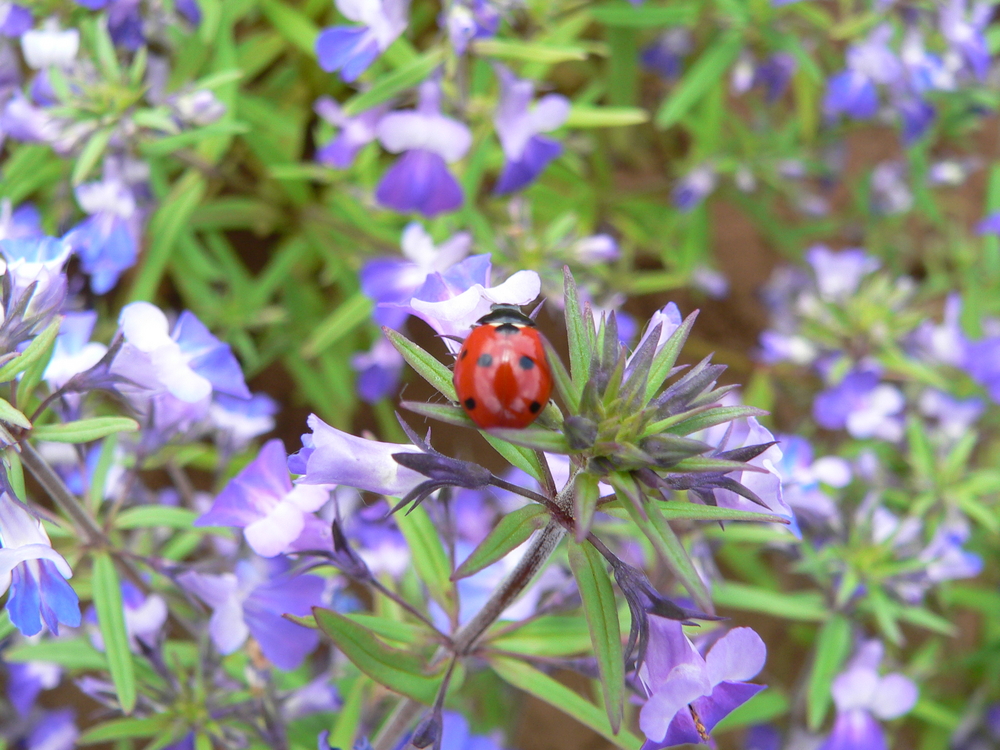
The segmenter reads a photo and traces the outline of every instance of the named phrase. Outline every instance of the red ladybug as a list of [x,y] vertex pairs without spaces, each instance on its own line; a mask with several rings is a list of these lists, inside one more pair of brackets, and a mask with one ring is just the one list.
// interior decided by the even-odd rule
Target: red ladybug
[[541,337],[533,321],[513,305],[493,305],[490,313],[481,318],[463,343],[454,368],[453,382],[461,405],[469,417],[481,428],[525,428],[533,422],[548,402],[552,385],[552,378]]

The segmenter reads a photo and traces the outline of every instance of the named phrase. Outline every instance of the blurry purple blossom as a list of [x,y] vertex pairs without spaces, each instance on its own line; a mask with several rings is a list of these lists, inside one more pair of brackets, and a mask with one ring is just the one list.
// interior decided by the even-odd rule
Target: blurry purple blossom
[[27,7],[11,2],[0,2],[0,35],[13,38],[20,37],[32,27],[33,19],[30,11]]
[[717,183],[717,173],[712,166],[705,164],[693,169],[676,183],[672,192],[672,201],[675,207],[684,212],[690,211],[697,207],[715,188]]
[[906,180],[907,168],[902,162],[892,161],[878,163],[871,175],[871,207],[873,213],[883,215],[892,215],[905,213],[912,208],[914,201],[913,194]]
[[85,371],[96,365],[107,352],[107,347],[101,343],[89,341],[98,317],[97,311],[66,312],[60,325],[60,332],[56,339],[52,357],[44,373],[43,377],[53,391],[65,385],[72,377]]
[[778,52],[769,56],[760,64],[756,68],[753,82],[755,86],[760,86],[764,89],[766,100],[771,104],[783,96],[797,68],[797,61],[790,53]]
[[369,67],[374,60],[390,46],[406,29],[409,0],[336,0],[336,5],[342,16],[362,26],[338,26],[326,28],[319,34],[315,45],[320,67],[327,72],[340,71],[344,82],[353,82]]
[[81,620],[78,596],[65,580],[72,577],[72,570],[64,558],[52,548],[50,540],[40,521],[32,515],[26,507],[5,491],[0,496],[0,593],[10,590],[6,606],[11,622],[25,635],[30,636],[41,632],[43,623],[56,635],[59,631],[59,624],[77,627]]
[[[128,581],[122,581],[121,587],[125,625],[131,649],[135,652],[140,652],[139,641],[150,647],[157,645],[159,637],[168,616],[167,605],[163,597],[155,593],[145,595],[135,585]],[[95,627],[91,632],[91,641],[96,649],[105,651],[104,641],[101,632]],[[96,626],[98,622],[96,610],[90,609],[85,618],[90,623]]]
[[806,260],[812,267],[820,297],[828,301],[841,301],[851,296],[858,288],[863,278],[880,267],[880,262],[860,248],[849,248],[835,253],[825,246],[816,244],[806,252]]
[[495,69],[500,81],[501,88],[500,99],[494,119],[497,134],[505,156],[505,164],[494,190],[495,194],[504,194],[520,190],[535,180],[547,165],[562,152],[562,144],[539,134],[557,129],[566,121],[570,110],[570,101],[560,94],[548,94],[533,104],[534,84],[531,80],[517,78],[505,67],[496,64]]
[[65,133],[66,123],[54,117],[44,108],[36,106],[18,91],[14,96],[7,101],[0,116],[0,133],[19,141],[48,143],[55,148]]
[[60,30],[56,19],[48,19],[42,28],[27,30],[21,37],[21,46],[27,66],[37,70],[54,66],[64,68],[73,64],[79,49],[80,39],[79,31],[75,29]]
[[948,394],[938,390],[929,388],[922,393],[918,404],[922,414],[937,421],[935,433],[939,434],[949,441],[957,440],[966,434],[978,420],[985,409],[985,404],[979,398],[957,399]]
[[[659,325],[658,337],[654,351],[657,355],[684,320],[676,303],[670,302],[662,308],[654,312],[644,329],[641,337],[635,348],[637,352],[652,333]],[[629,356],[626,366],[632,363],[633,354]]]
[[838,515],[837,504],[821,487],[821,483],[836,488],[842,488],[850,482],[852,474],[849,463],[840,457],[827,456],[814,460],[812,447],[806,439],[796,435],[780,435],[778,440],[782,450],[782,460],[775,465],[781,477],[783,499],[794,510],[796,517],[817,524],[836,522]]
[[832,430],[846,429],[851,436],[860,439],[873,438],[894,442],[902,438],[903,428],[901,413],[905,405],[903,394],[893,385],[879,382],[879,374],[872,370],[853,370],[845,376],[839,384],[823,391],[814,399],[813,416],[821,427]]
[[[242,528],[247,542],[254,551],[263,557],[273,557],[288,551],[316,548],[313,539],[328,536],[327,524],[312,514],[329,500],[329,487],[306,484],[292,484],[289,476],[287,455],[281,441],[275,438],[264,445],[255,459],[230,481],[216,498],[210,510],[202,515],[194,522],[194,526],[233,526]],[[300,537],[304,537],[304,545],[295,544]]]
[[358,373],[356,389],[361,399],[368,403],[374,403],[385,397],[392,396],[398,388],[404,363],[403,358],[389,340],[380,336],[374,343],[369,351],[355,354],[351,359],[351,366]]
[[690,30],[685,27],[675,27],[663,32],[654,43],[646,47],[641,54],[641,62],[648,69],[668,80],[679,78],[683,68],[683,59],[693,48]]
[[995,235],[1000,236],[1000,211],[996,211],[988,215],[976,225],[976,232],[980,235]]
[[24,741],[25,750],[73,750],[78,747],[77,742],[79,735],[75,722],[75,711],[71,708],[42,712],[37,718],[33,727]]
[[228,452],[242,451],[253,439],[274,429],[275,423],[274,416],[279,410],[278,403],[264,393],[253,394],[250,400],[216,393],[209,410],[209,417],[217,433],[217,439]]
[[926,319],[913,333],[910,348],[915,355],[930,362],[947,364],[956,367],[963,367],[968,341],[961,327],[960,319],[962,302],[957,292],[949,295],[945,303],[942,323],[938,325]]
[[985,388],[991,399],[1000,403],[1000,336],[991,336],[980,340],[966,342],[962,366],[975,381]]
[[318,150],[315,157],[316,161],[325,165],[342,169],[350,168],[360,148],[376,139],[376,124],[387,111],[389,107],[381,106],[366,110],[355,116],[346,116],[339,103],[331,97],[323,96],[316,100],[314,107],[316,114],[332,125],[340,129],[338,135]]
[[880,676],[877,670],[883,655],[883,645],[876,640],[863,644],[846,669],[834,680],[831,690],[837,709],[837,716],[832,732],[819,750],[855,750],[859,748],[883,749],[887,747],[883,729],[878,721],[892,719],[909,712],[917,702],[918,689],[910,679],[899,673]]
[[571,253],[575,260],[584,265],[595,265],[613,262],[619,258],[620,254],[619,246],[615,238],[607,234],[597,234],[578,239],[571,247]]
[[[401,247],[404,258],[378,258],[368,261],[362,268],[359,275],[362,291],[377,304],[372,316],[378,323],[393,328],[398,328],[409,314],[406,307],[412,297],[425,283],[430,275],[445,273],[467,256],[473,239],[468,232],[459,232],[438,246],[434,245],[432,238],[419,223],[414,222],[407,225],[402,235]],[[477,256],[488,265],[490,256]]]
[[729,284],[728,280],[724,274],[720,272],[703,265],[698,265],[692,271],[690,277],[690,282],[693,287],[701,291],[705,294],[714,299],[723,299],[729,294]]
[[213,611],[208,625],[212,641],[222,655],[233,653],[251,636],[258,642],[264,655],[278,668],[284,670],[296,669],[319,642],[318,633],[283,618],[283,614],[302,616],[311,614],[312,607],[323,605],[324,579],[313,575],[289,575],[287,561],[281,558],[268,561],[259,558],[252,560],[242,560],[237,563],[235,572],[216,575],[188,571],[178,577],[179,584],[206,603]]
[[956,513],[938,526],[932,539],[919,555],[918,559],[925,564],[924,573],[930,583],[974,577],[982,572],[984,565],[982,557],[977,554],[963,549],[963,545],[968,541],[971,535],[968,521]]
[[336,686],[332,683],[330,674],[321,674],[320,676],[294,691],[285,698],[282,703],[282,717],[287,721],[292,721],[298,718],[320,712],[331,712],[337,710],[342,704]]
[[56,238],[44,236],[31,236],[22,238],[0,240],[0,253],[6,262],[6,271],[12,282],[13,299],[19,298],[33,283],[37,283],[26,311],[27,316],[45,316],[56,313],[65,299],[67,285],[64,269],[72,250],[67,243]]
[[766,647],[758,635],[749,628],[735,628],[717,641],[705,657],[698,652],[684,633],[680,622],[653,616],[649,618],[650,635],[646,658],[637,675],[650,697],[640,711],[640,727],[647,738],[643,750],[658,750],[685,743],[701,744],[702,739],[694,718],[695,714],[706,732],[711,732],[719,721],[766,687],[747,682],[759,673],[766,661]]
[[9,239],[19,239],[43,236],[40,213],[36,207],[29,203],[23,204],[13,210],[11,202],[8,198],[2,198],[0,202],[0,240]]
[[419,90],[419,103],[416,109],[393,112],[383,117],[376,127],[377,136],[384,148],[390,152],[403,154],[383,176],[376,189],[376,198],[381,205],[400,212],[417,211],[429,217],[459,208],[464,200],[462,188],[446,166],[461,159],[471,146],[472,136],[467,126],[458,120],[442,115],[440,109],[441,86],[433,79],[422,83]]
[[760,360],[768,364],[773,364],[784,361],[788,361],[798,365],[809,365],[815,360],[819,353],[814,343],[804,336],[796,334],[786,334],[771,330],[760,333]]
[[462,714],[452,711],[444,711],[440,750],[503,750],[503,746],[492,736],[472,734],[469,723]]
[[969,9],[967,0],[945,0],[940,9],[940,25],[941,33],[949,43],[953,52],[961,56],[976,77],[981,81],[985,80],[989,69],[990,61],[989,46],[984,33],[993,15],[993,6],[986,2],[977,2]]
[[114,43],[130,51],[136,51],[147,42],[143,30],[143,17],[140,0],[75,0],[77,4],[92,10],[106,10],[108,31]]
[[30,661],[26,662],[11,662],[6,665],[8,674],[7,681],[7,695],[10,703],[21,717],[28,716],[33,708],[38,695],[43,690],[52,689],[60,683],[62,676],[62,667],[56,663],[40,661]]
[[460,56],[464,54],[468,44],[472,39],[488,38],[496,35],[500,22],[500,13],[491,0],[452,0],[439,20],[439,25],[445,27],[456,55]]
[[215,122],[226,114],[226,105],[219,101],[214,92],[208,89],[198,89],[193,91],[184,91],[167,97],[166,102],[182,125],[202,127]]
[[420,449],[413,445],[380,442],[355,436],[330,426],[313,414],[306,420],[312,433],[302,435],[303,449],[289,457],[288,468],[294,474],[301,475],[300,483],[306,485],[343,485],[379,494],[401,497],[426,480],[424,476],[397,463],[392,457],[393,453],[410,452],[419,453]]
[[188,22],[195,26],[201,25],[202,15],[198,0],[175,0],[175,8]]

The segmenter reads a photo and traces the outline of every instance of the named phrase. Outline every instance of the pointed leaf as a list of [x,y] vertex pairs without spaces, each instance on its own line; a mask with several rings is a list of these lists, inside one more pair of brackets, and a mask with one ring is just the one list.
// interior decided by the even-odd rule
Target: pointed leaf
[[92,581],[94,604],[102,637],[104,642],[108,668],[123,712],[131,714],[136,702],[136,681],[134,667],[125,623],[121,587],[110,553],[99,551],[94,553]]
[[740,610],[758,612],[789,620],[823,622],[828,618],[829,614],[824,604],[822,595],[817,591],[793,592],[780,592],[751,585],[728,581],[718,581],[713,584],[713,598],[718,605]]
[[427,352],[397,332],[387,328],[383,328],[383,332],[389,340],[413,369],[453,403],[458,400],[452,380],[452,372],[443,364]]
[[469,427],[476,428],[475,424],[467,415],[461,407],[451,404],[433,404],[424,402],[400,401],[400,407],[409,411],[449,424],[461,427]]
[[25,415],[4,399],[0,399],[0,420],[24,429],[31,429],[31,423]]
[[18,356],[10,360],[0,368],[0,382],[9,382],[41,358],[45,358],[46,364],[51,355],[51,349],[59,332],[60,321],[56,320],[31,341],[27,348]]
[[568,267],[564,267],[564,312],[567,334],[570,363],[570,372],[575,388],[582,393],[582,387],[589,377],[591,355],[588,345],[588,333],[586,326],[590,325],[590,321],[585,321],[581,308],[575,281]]
[[180,507],[160,505],[142,505],[129,508],[118,514],[115,519],[114,526],[119,529],[130,529],[160,527],[185,530],[193,528],[193,523],[199,514],[192,510]]
[[374,307],[372,300],[362,292],[358,291],[342,303],[331,313],[321,321],[317,325],[302,348],[302,355],[307,359],[315,357],[328,348],[350,334],[368,320]]
[[434,600],[447,612],[452,612],[455,607],[454,589],[451,580],[451,568],[447,554],[441,542],[441,537],[424,507],[416,506],[407,513],[396,514],[396,521],[410,548],[413,566]]
[[590,543],[579,544],[569,543],[569,561],[580,592],[595,654],[597,658],[605,706],[612,731],[618,733],[621,724],[624,704],[624,661],[618,617],[617,604],[605,560]]
[[544,452],[568,454],[575,452],[569,446],[565,436],[561,433],[536,427],[530,427],[521,429],[504,429],[498,428],[489,430],[489,434],[495,437],[508,442]]
[[722,79],[743,48],[743,40],[738,33],[724,32],[695,62],[661,105],[655,120],[657,126],[663,130],[675,124],[694,107],[713,85]]
[[544,527],[548,520],[548,515],[544,506],[537,504],[531,504],[504,515],[497,525],[450,577],[454,581],[470,576],[503,558],[512,550],[522,544],[536,531]]
[[819,630],[814,649],[814,659],[808,682],[807,703],[807,720],[810,731],[816,732],[823,725],[831,700],[831,685],[850,649],[851,641],[850,622],[841,615],[833,615]]
[[668,377],[676,362],[680,352],[689,335],[699,312],[695,311],[688,316],[667,340],[654,358],[650,369],[646,387],[645,399],[647,403],[659,390]]
[[541,465],[539,454],[535,451],[521,446],[513,445],[484,431],[479,432],[495,450],[512,465],[522,470],[541,484],[544,484],[545,469]]
[[132,718],[114,719],[92,727],[79,737],[78,742],[83,745],[109,742],[132,738],[143,738],[152,737],[170,728],[174,720],[169,714],[162,714],[144,718]]
[[576,475],[574,493],[574,515],[576,526],[576,541],[582,543],[590,531],[593,517],[597,507],[597,501],[600,495],[598,477],[588,472],[582,472]]
[[63,424],[38,425],[32,431],[32,437],[50,442],[71,443],[79,443],[90,442],[118,432],[136,432],[139,428],[139,424],[133,419],[126,417],[97,417],[89,419],[85,419]]

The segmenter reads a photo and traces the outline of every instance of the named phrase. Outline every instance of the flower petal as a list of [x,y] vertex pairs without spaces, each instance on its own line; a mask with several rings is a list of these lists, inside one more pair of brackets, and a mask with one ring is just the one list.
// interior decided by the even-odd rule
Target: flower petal
[[709,678],[714,686],[726,681],[742,682],[753,678],[764,668],[767,652],[765,644],[757,633],[748,627],[740,627],[732,630],[716,643],[709,652],[706,659]]

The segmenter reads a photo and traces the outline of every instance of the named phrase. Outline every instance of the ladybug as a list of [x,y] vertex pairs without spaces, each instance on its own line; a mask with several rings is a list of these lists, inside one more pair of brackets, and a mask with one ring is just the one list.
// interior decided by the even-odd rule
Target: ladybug
[[492,306],[491,312],[481,318],[463,343],[455,364],[453,381],[461,407],[479,428],[524,428],[531,424],[543,410],[550,397],[552,378],[541,336],[533,321],[515,306],[497,304]]

